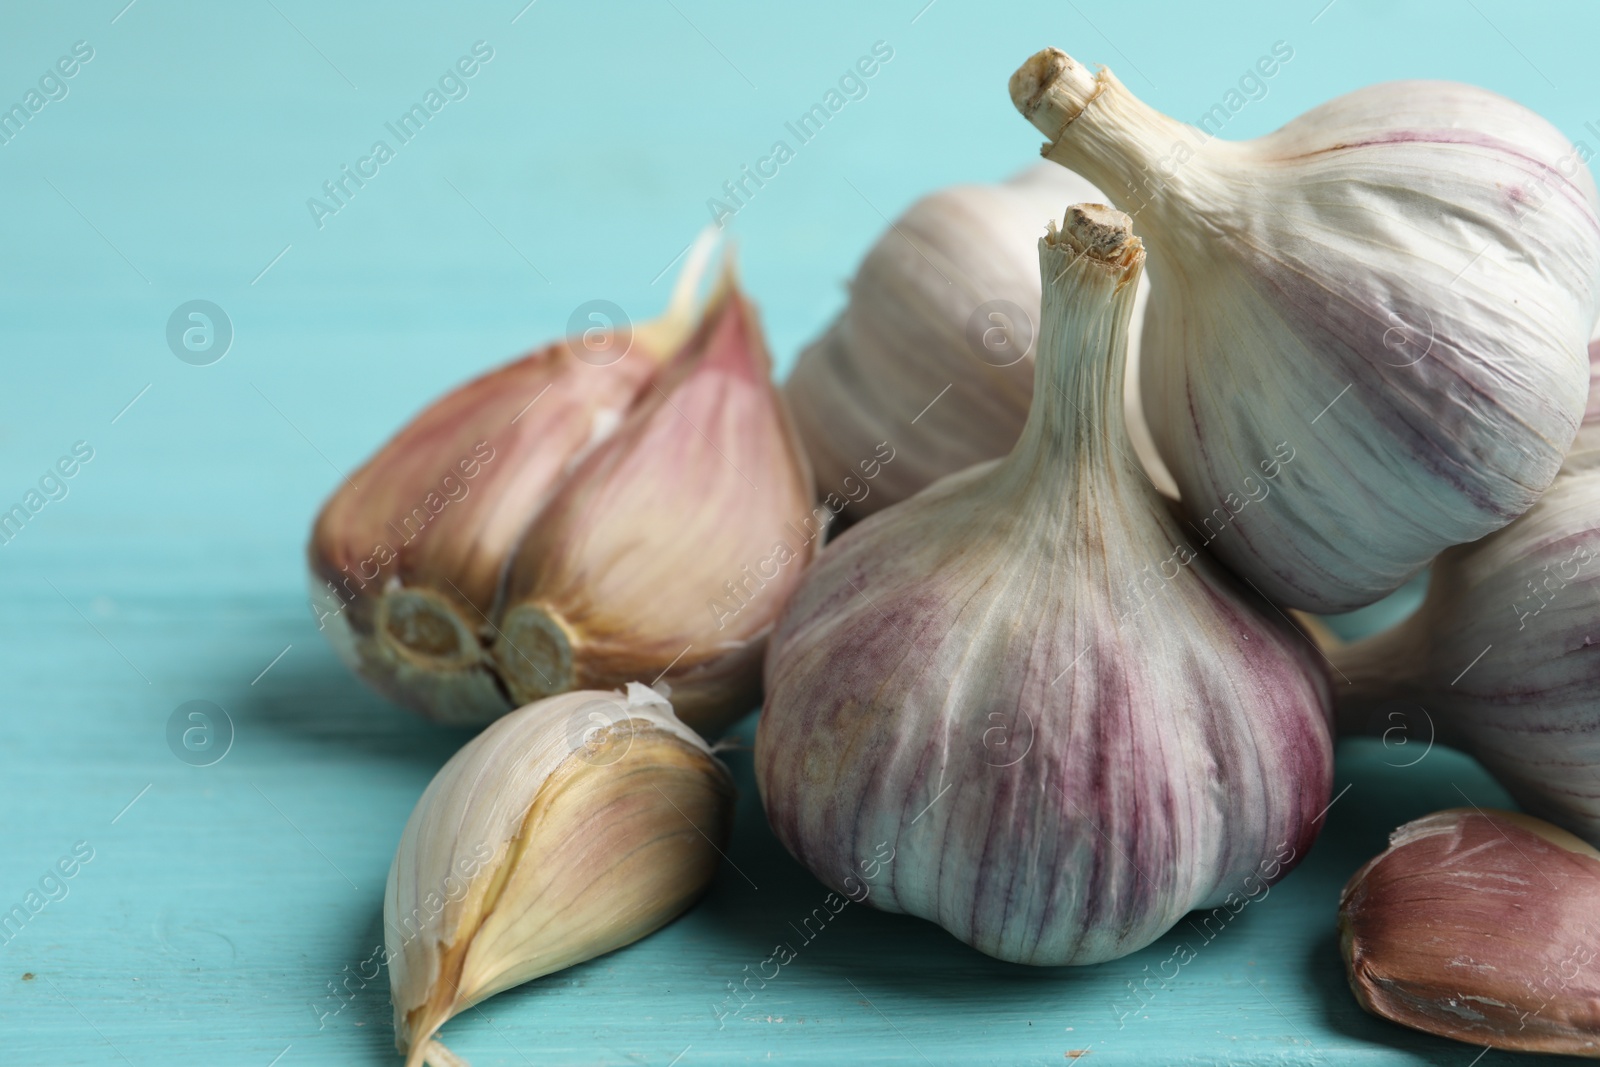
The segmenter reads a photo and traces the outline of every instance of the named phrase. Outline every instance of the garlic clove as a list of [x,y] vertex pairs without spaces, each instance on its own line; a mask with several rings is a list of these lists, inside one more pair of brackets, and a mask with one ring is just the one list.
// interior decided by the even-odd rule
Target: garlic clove
[[[1353,610],[1392,591],[1447,546],[1481,538],[1527,510],[1553,479],[1580,420],[1587,381],[1582,345],[1600,309],[1600,224],[1594,183],[1573,145],[1549,123],[1511,101],[1474,87],[1439,81],[1376,85],[1338,98],[1251,142],[1226,142],[1162,115],[1133,96],[1107,69],[1096,75],[1057,49],[1032,57],[1011,80],[1014,104],[1051,142],[1045,154],[1094,182],[1119,206],[1136,213],[1149,244],[1154,299],[1142,339],[1142,398],[1158,448],[1179,486],[1186,510],[1218,556],[1279,604],[1326,613]],[[1276,442],[1288,442],[1294,456],[1271,486],[1261,477]]]
[[1079,205],[1039,245],[1044,297],[1035,387],[1027,426],[1008,457],[962,471],[852,527],[822,553],[783,613],[767,654],[765,703],[756,737],[755,770],[770,823],[785,846],[824,883],[859,900],[859,866],[882,845],[894,855],[867,899],[879,908],[928,918],[983,952],[1009,961],[1041,965],[1084,964],[1120,957],[1152,942],[1190,910],[1256,895],[1305,855],[1329,798],[1332,768],[1325,679],[1306,642],[1187,541],[1187,535],[1123,443],[1122,387],[1133,299],[1144,256],[1127,215],[1096,205]]
[[731,832],[735,789],[726,770],[697,735],[678,721],[666,699],[636,682],[625,693],[576,691],[524,707],[490,725],[445,764],[423,795],[406,826],[389,875],[383,908],[397,1041],[409,1067],[448,1060],[434,1055],[436,1031],[449,1019],[493,994],[624,946],[661,927],[688,908],[709,886]]
[[714,733],[759,703],[761,657],[773,620],[819,544],[827,515],[813,512],[812,476],[780,395],[770,381],[769,360],[756,314],[730,273],[712,298],[696,335],[650,385],[626,425],[576,471],[526,533],[509,562],[492,651],[497,668],[515,700],[531,700],[573,688],[601,688],[640,678],[669,685],[678,714],[695,728]]
[[319,624],[348,666],[387,697],[436,720],[465,724],[487,722],[513,708],[494,676],[483,645],[503,564],[521,533],[574,463],[615,427],[664,360],[675,352],[694,327],[695,291],[716,242],[709,233],[695,246],[664,316],[626,330],[607,328],[564,339],[471,381],[430,405],[336,490],[316,519],[309,548],[312,600]]
[[1423,605],[1410,617],[1388,631],[1329,653],[1337,669],[1335,693],[1343,733],[1382,733],[1403,727],[1409,738],[1438,740],[1469,752],[1502,783],[1523,808],[1600,845],[1600,613],[1595,608],[1600,599],[1600,340],[1588,348],[1595,379],[1584,424],[1553,485],[1528,512],[1505,528],[1477,542],[1452,548],[1434,561]]
[[1593,966],[1600,944],[1593,922],[1600,899],[1600,853],[1566,832],[1521,814],[1458,808],[1425,816],[1395,830],[1389,849],[1363,866],[1343,889],[1339,914],[1340,944],[1352,991],[1365,1010],[1402,1025],[1460,1041],[1501,1049],[1600,1057],[1600,971]]
[[[996,185],[958,185],[924,196],[903,213],[868,251],[849,287],[849,303],[824,334],[804,349],[783,387],[815,469],[819,496],[850,522],[909,497],[944,475],[1005,455],[1016,442],[1029,411],[1040,306],[1036,243],[1045,221],[1069,203],[1104,199],[1087,181],[1058,166],[1041,162]],[[1146,284],[1141,280],[1130,354],[1129,430],[1136,450],[1164,491],[1176,496],[1137,406],[1137,348]],[[880,463],[886,443],[894,459]]]

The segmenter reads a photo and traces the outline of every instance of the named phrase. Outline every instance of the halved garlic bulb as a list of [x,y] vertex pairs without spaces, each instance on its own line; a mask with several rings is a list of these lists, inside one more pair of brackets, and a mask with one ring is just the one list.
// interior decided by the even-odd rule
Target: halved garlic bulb
[[854,526],[824,551],[785,610],[767,653],[767,700],[757,733],[754,769],[776,836],[823,882],[840,891],[881,843],[895,855],[869,899],[878,907],[928,918],[979,950],[1006,960],[1036,964],[1083,964],[1116,958],[1150,943],[1190,910],[1258,892],[1305,854],[1329,796],[1332,769],[1325,680],[1308,644],[1204,554],[1196,550],[1125,444],[1122,401],[1131,312],[1144,255],[1126,214],[1081,204],[1039,243],[1044,299],[1035,388],[1026,429],[1008,457],[960,472]]
[[[1600,308],[1600,233],[1595,186],[1579,151],[1549,123],[1510,101],[1475,87],[1439,81],[1376,85],[1342,96],[1251,142],[1223,142],[1152,110],[1104,69],[1096,77],[1060,50],[1036,53],[1013,77],[1010,92],[1019,110],[1051,140],[1045,154],[1096,183],[1119,206],[1136,214],[1150,247],[1153,298],[1142,342],[1143,403],[1160,452],[1177,481],[1188,516],[1216,554],[1274,601],[1311,611],[1342,612],[1380,599],[1446,547],[1483,537],[1527,510],[1554,478],[1584,410],[1584,342]],[[1263,494],[1259,465],[1284,441],[1296,456],[1276,485]]]
[[457,1062],[434,1037],[445,1021],[500,991],[620,948],[654,931],[685,911],[709,886],[731,832],[735,791],[731,778],[703,740],[676,718],[668,701],[643,685],[629,684],[626,694],[578,690],[524,707],[490,725],[446,763],[424,792],[406,826],[389,874],[383,910],[397,1044],[409,1067]]
[[1529,511],[1507,527],[1479,541],[1449,549],[1434,562],[1424,603],[1413,615],[1389,631],[1328,653],[1337,669],[1334,691],[1342,731],[1383,733],[1404,729],[1408,741],[1434,738],[1474,755],[1525,809],[1600,846],[1600,540],[1600,340],[1588,348],[1594,377],[1585,424],[1553,485]]
[[665,360],[676,352],[695,327],[695,292],[715,244],[705,237],[694,247],[664,316],[623,330],[600,326],[548,346],[471,381],[431,404],[336,490],[316,519],[309,547],[312,600],[321,628],[349,667],[386,696],[435,720],[466,724],[487,722],[513,708],[492,671],[485,648],[504,562],[529,523],[580,456],[609,435]]
[[[996,185],[957,185],[924,196],[903,213],[868,251],[849,287],[849,303],[827,331],[804,349],[783,387],[815,469],[819,497],[852,522],[907,498],[943,476],[1009,453],[1026,421],[1032,394],[1040,299],[1036,244],[1044,223],[1066,204],[1103,199],[1089,182],[1060,167],[1041,162]],[[1157,456],[1138,406],[1137,373],[1138,334],[1147,286],[1141,279],[1130,346],[1128,421],[1135,448],[1165,492],[1177,493]],[[893,462],[878,464],[880,444],[892,448]]]
[[514,699],[525,702],[574,688],[607,688],[635,680],[668,684],[679,716],[702,732],[713,733],[759,703],[761,657],[774,620],[820,543],[827,523],[815,513],[811,473],[781,397],[773,385],[757,314],[729,273],[711,298],[696,333],[653,381],[623,426],[577,468],[527,530],[508,560],[492,648],[495,666]]

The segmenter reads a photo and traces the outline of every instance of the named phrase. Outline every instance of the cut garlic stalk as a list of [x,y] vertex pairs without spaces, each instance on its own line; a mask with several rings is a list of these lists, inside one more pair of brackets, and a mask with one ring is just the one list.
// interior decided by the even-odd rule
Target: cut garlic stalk
[[[1258,140],[1232,144],[1166,117],[1135,98],[1108,70],[1095,74],[1052,48],[1030,58],[1010,82],[1015,105],[1049,139],[1046,155],[1095,182],[1116,205],[1136,214],[1150,247],[1153,300],[1142,342],[1143,403],[1159,450],[1178,483],[1187,513],[1217,555],[1274,601],[1317,612],[1349,611],[1392,591],[1446,547],[1483,537],[1526,511],[1553,479],[1584,411],[1584,342],[1600,308],[1600,233],[1595,186],[1580,152],[1554,127],[1513,102],[1474,87],[1439,81],[1377,85],[1337,98]],[[1260,460],[1279,441],[1288,441],[1296,457],[1277,485],[1262,493]]]
[[702,732],[713,733],[759,703],[761,658],[772,623],[820,542],[826,519],[815,514],[811,472],[781,397],[770,381],[769,361],[754,309],[729,273],[714,296],[694,337],[654,381],[625,425],[580,466],[522,538],[508,564],[492,656],[514,699],[526,701],[575,688],[603,688],[638,679],[668,684],[679,716]]
[[456,1062],[433,1037],[448,1019],[498,992],[613,950],[647,935],[683,912],[708,888],[731,830],[735,788],[726,770],[700,738],[677,719],[667,701],[642,685],[630,684],[627,693],[576,691],[522,708],[492,724],[451,759],[430,784],[408,821],[389,875],[383,907],[397,1043],[409,1067]]
[[[1104,199],[1087,181],[1061,167],[1042,162],[997,185],[960,185],[932,193],[913,204],[871,247],[850,285],[848,305],[824,334],[805,349],[783,387],[815,469],[819,495],[852,522],[905,499],[941,477],[1010,452],[1026,422],[1033,386],[1041,298],[1036,245],[1045,223],[1069,203]],[[1135,449],[1163,490],[1175,498],[1176,490],[1157,456],[1137,400],[1137,353],[1146,284],[1141,279],[1131,332],[1127,417]],[[894,449],[894,461],[879,468],[872,460],[883,441]]]
[[1600,1057],[1600,933],[1593,924],[1600,907],[1600,852],[1553,826],[1521,814],[1473,809],[1442,811],[1403,825],[1392,834],[1390,848],[1361,868],[1343,890],[1339,915],[1340,943],[1352,992],[1365,1010],[1402,1025],[1471,1044],[1509,1050]]
[[956,474],[852,527],[823,553],[782,616],[766,660],[767,700],[756,737],[755,768],[767,814],[780,840],[826,884],[846,892],[861,859],[886,842],[896,858],[869,898],[878,907],[928,918],[980,950],[1006,960],[1035,964],[1085,964],[1119,957],[1150,943],[1192,909],[1254,894],[1305,855],[1328,800],[1332,769],[1325,682],[1310,646],[1198,551],[1128,449],[1123,426],[1122,387],[1133,298],[1145,254],[1126,214],[1083,204],[1040,242],[1044,318],[1030,416],[1010,455]]
[[436,720],[466,724],[487,722],[514,707],[495,678],[484,648],[495,594],[507,554],[573,463],[614,428],[649,380],[694,329],[695,292],[716,243],[708,234],[694,248],[663,317],[623,330],[599,328],[562,340],[467,383],[429,406],[338,488],[316,520],[309,548],[312,598],[320,626],[349,667],[389,698]]

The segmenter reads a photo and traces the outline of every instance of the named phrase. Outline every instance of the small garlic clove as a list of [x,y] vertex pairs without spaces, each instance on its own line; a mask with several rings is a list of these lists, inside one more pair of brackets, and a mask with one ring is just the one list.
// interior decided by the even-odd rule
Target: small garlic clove
[[1362,867],[1344,888],[1339,908],[1340,944],[1352,990],[1364,1009],[1402,1025],[1459,1041],[1506,1050],[1546,1052],[1600,1058],[1600,932],[1593,923],[1600,910],[1600,853],[1563,830],[1521,814],[1458,808],[1425,816],[1395,830],[1389,849]]
[[408,1066],[448,1062],[433,1037],[445,1021],[495,993],[627,945],[662,926],[688,908],[709,886],[731,832],[735,790],[729,774],[701,739],[677,719],[665,698],[634,682],[625,694],[578,690],[525,707],[496,721],[454,756],[431,782],[407,823],[388,878],[384,916],[397,1042]]
[[[1095,74],[1057,49],[1033,56],[1011,79],[1013,103],[1051,141],[1045,155],[1097,184],[1116,205],[1136,214],[1149,247],[1153,298],[1141,340],[1142,401],[1158,447],[1179,487],[1187,515],[1218,557],[1275,602],[1312,611],[1344,612],[1372,602],[1396,588],[1447,547],[1483,537],[1525,512],[1551,483],[1578,426],[1587,378],[1582,345],[1600,309],[1600,199],[1580,151],[1549,122],[1496,93],[1457,83],[1413,81],[1370,86],[1334,99],[1255,141],[1229,142],[1214,136],[1220,105],[1192,128],[1139,101],[1108,69]],[[1271,458],[1280,441],[1293,462]]]
[[433,719],[466,724],[486,722],[512,708],[494,677],[483,645],[503,565],[517,539],[576,461],[620,422],[646,382],[692,331],[695,290],[714,246],[709,234],[695,247],[664,316],[626,331],[596,330],[562,340],[473,380],[430,405],[336,490],[316,520],[309,548],[312,600],[319,624],[348,666],[386,696]]
[[814,508],[811,473],[781,398],[770,380],[769,362],[755,310],[729,275],[712,298],[696,335],[650,385],[628,423],[576,471],[525,535],[508,564],[493,658],[514,699],[531,700],[573,688],[604,688],[637,678],[667,683],[682,720],[711,734],[759,702],[761,656],[773,621],[816,549],[828,517]]
[[[1104,199],[1086,180],[1058,165],[1039,162],[1000,184],[951,186],[922,197],[903,213],[868,251],[849,286],[849,301],[835,322],[803,351],[783,387],[815,469],[819,498],[851,522],[905,499],[944,476],[1010,452],[1026,422],[1033,386],[1041,291],[1036,245],[1046,219],[1058,214],[1064,204]],[[1175,498],[1177,492],[1157,455],[1138,405],[1137,352],[1146,283],[1141,276],[1129,363],[1128,426],[1135,449],[1162,490]],[[892,451],[893,461],[880,463],[885,443]]]

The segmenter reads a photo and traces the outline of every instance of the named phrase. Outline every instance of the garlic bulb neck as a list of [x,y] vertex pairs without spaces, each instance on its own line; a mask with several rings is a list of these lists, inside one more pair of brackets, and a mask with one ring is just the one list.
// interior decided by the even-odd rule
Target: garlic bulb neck
[[1128,445],[1123,397],[1129,331],[1137,280],[1145,258],[1141,240],[1132,235],[1130,217],[1104,205],[1079,205],[1068,209],[1060,229],[1053,221],[1040,244],[1041,274],[1063,314],[1043,317],[1030,413],[1018,446],[1002,463],[1002,474],[1017,478],[1019,486],[1041,492],[1063,491],[1051,506],[1071,510],[1079,487],[1093,483],[1079,478],[1077,471],[1112,472],[1118,481],[1142,479],[1142,470]]

